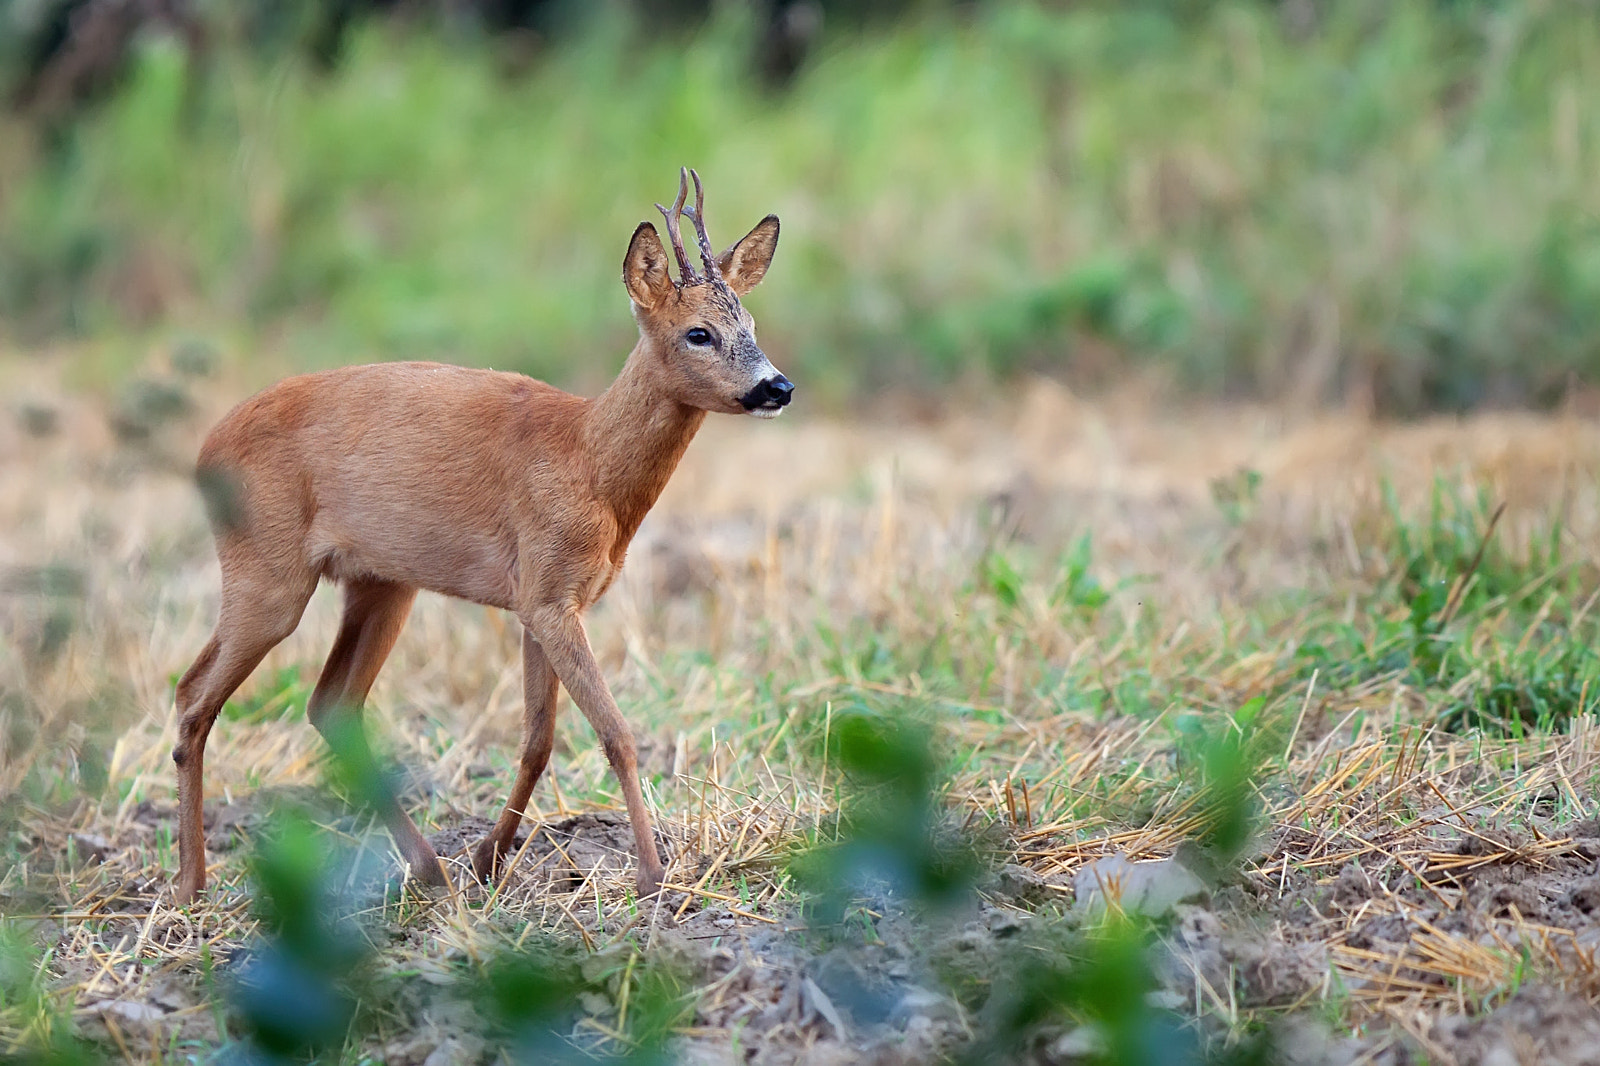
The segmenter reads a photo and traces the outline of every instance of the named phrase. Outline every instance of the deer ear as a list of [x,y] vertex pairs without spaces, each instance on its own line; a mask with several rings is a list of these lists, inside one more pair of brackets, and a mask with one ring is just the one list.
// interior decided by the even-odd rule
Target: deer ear
[[775,251],[779,235],[779,218],[775,215],[768,215],[747,234],[724,252],[718,259],[719,269],[729,287],[739,296],[744,296],[762,280],[769,267]]
[[643,309],[649,310],[661,304],[674,289],[668,269],[667,257],[654,226],[648,222],[641,222],[634,232],[623,265],[623,280],[633,302]]

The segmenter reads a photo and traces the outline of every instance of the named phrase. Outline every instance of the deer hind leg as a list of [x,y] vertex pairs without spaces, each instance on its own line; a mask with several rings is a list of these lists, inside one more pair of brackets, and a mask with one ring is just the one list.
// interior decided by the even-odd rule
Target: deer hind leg
[[344,612],[340,630],[308,704],[308,718],[335,751],[379,813],[414,876],[428,884],[445,884],[436,853],[404,810],[385,780],[366,738],[361,710],[377,675],[402,630],[417,592],[413,587],[387,582],[363,580],[347,582]]
[[524,739],[518,770],[507,804],[495,825],[474,852],[473,863],[475,873],[481,880],[489,880],[494,876],[514,837],[535,786],[547,765],[553,748],[558,690],[557,676],[543,650],[530,632],[525,629],[522,638],[524,674]]
[[287,574],[252,572],[228,565],[225,558],[222,602],[216,630],[196,661],[177,684],[176,695],[179,737],[171,755],[177,767],[180,866],[175,895],[180,904],[192,901],[206,882],[206,867],[203,822],[203,764],[206,741],[213,724],[226,701],[274,646],[294,631],[316,585],[316,576],[309,571]]
[[635,838],[639,865],[636,882],[640,898],[656,894],[665,878],[638,774],[635,742],[631,730],[612,697],[590,647],[577,612],[561,608],[548,608],[531,612],[523,622],[530,627],[563,685],[595,730],[623,792]]

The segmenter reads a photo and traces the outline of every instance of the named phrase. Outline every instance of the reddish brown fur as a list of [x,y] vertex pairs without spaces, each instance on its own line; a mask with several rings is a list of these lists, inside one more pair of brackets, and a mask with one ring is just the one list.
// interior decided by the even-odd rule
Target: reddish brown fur
[[[754,344],[749,317],[736,299],[762,279],[776,247],[777,219],[770,216],[720,257],[726,283],[673,284],[656,230],[647,223],[636,229],[623,266],[641,337],[616,381],[595,400],[580,398],[520,375],[420,362],[357,366],[291,378],[241,403],[214,428],[199,454],[202,482],[231,496],[213,517],[224,592],[216,632],[178,685],[179,900],[191,900],[206,882],[201,797],[205,739],[224,702],[274,645],[293,632],[319,579],[346,585],[345,618],[307,709],[311,722],[326,734],[334,716],[358,713],[421,588],[516,612],[524,626],[525,742],[507,808],[473,857],[478,875],[494,873],[552,748],[557,678],[593,725],[623,788],[638,847],[640,894],[655,892],[664,876],[638,780],[634,742],[586,641],[580,614],[605,592],[623,563],[627,546],[709,411],[740,412],[755,373],[774,372]],[[438,858],[406,813],[390,798],[381,812],[413,875],[436,884],[445,877]],[[730,342],[709,353],[683,339],[692,326],[710,328]]]

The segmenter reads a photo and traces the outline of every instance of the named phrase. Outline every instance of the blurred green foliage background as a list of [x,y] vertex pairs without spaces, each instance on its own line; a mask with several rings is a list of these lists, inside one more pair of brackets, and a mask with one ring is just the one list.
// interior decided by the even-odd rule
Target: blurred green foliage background
[[844,404],[889,388],[934,389],[1041,370],[1090,388],[1137,372],[1194,394],[1356,404],[1394,413],[1559,401],[1600,365],[1600,13],[1593,2],[1432,0],[1084,2],[622,3],[223,3],[120,0],[144,16],[100,72],[62,74],[70,17],[108,0],[0,0],[0,66],[10,102],[0,125],[0,336],[14,352],[83,336],[138,348],[159,337],[204,336],[232,353],[271,352],[301,366],[420,356],[522,370],[582,389],[602,385],[632,342],[619,266],[630,228],[672,194],[680,163],[705,174],[713,239],[727,244],[770,210],[785,224],[775,271],[750,301],[773,359],[817,397]]

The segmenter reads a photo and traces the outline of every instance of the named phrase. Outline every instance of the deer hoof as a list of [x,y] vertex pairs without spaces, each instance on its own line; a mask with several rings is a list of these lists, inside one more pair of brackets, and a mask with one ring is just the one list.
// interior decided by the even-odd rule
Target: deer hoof
[[659,867],[651,869],[641,867],[636,876],[637,895],[641,899],[651,897],[657,894],[663,885],[664,871]]
[[483,883],[491,883],[497,874],[501,856],[495,841],[491,836],[482,840],[473,853],[472,864],[475,876]]
[[449,887],[449,882],[439,859],[430,849],[426,856],[420,855],[408,860],[409,876],[421,884],[433,887]]

